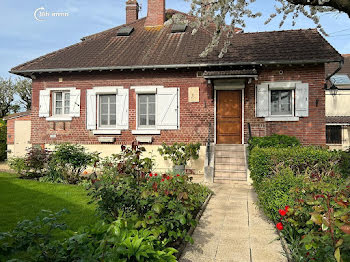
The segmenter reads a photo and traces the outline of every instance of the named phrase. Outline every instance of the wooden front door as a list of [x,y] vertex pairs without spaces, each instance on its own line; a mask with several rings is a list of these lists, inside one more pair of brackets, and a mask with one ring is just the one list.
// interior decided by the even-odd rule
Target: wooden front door
[[216,115],[217,119],[216,124],[216,144],[242,144],[242,90],[228,91],[221,91],[217,90],[217,102]]

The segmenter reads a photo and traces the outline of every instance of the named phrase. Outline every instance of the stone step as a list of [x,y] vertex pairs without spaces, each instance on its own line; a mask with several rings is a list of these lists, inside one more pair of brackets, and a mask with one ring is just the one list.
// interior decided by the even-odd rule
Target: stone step
[[227,184],[237,181],[246,181],[246,178],[233,178],[221,177],[219,178],[215,177],[214,179],[214,183],[226,183],[224,184],[228,183]]
[[246,179],[247,175],[245,171],[228,171],[230,172],[224,171],[219,170],[221,171],[216,170],[215,173],[214,178],[220,178],[218,177],[225,178],[242,178]]
[[246,163],[245,158],[243,157],[238,158],[226,157],[216,157],[215,162],[215,164],[230,164],[241,165],[245,165]]
[[244,145],[216,145],[215,147],[215,151],[222,151],[239,152],[244,152],[245,148]]
[[215,151],[215,156],[217,157],[221,157],[238,158],[244,158],[245,156],[244,152],[242,151],[243,152],[231,151]]
[[233,171],[246,171],[246,166],[243,164],[240,165],[236,164],[221,164],[215,163],[215,170],[220,172],[221,171],[228,171],[226,172]]

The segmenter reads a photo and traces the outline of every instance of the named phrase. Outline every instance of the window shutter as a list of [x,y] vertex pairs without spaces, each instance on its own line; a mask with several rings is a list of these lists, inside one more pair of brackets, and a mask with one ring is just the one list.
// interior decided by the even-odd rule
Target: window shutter
[[118,89],[118,91],[116,97],[116,116],[117,124],[116,128],[119,129],[123,130],[127,130],[129,127],[128,122],[129,124],[129,90],[127,89]]
[[309,115],[309,85],[306,83],[298,83],[297,85],[296,83],[295,100],[295,116],[302,117],[308,117]]
[[76,89],[71,89],[70,92],[70,115],[73,117],[80,117],[80,95],[81,91]]
[[166,129],[170,130],[179,128],[179,88],[158,88],[157,91],[157,100],[156,98],[157,105],[156,114],[156,119],[157,128],[161,130]]
[[50,90],[41,90],[39,96],[39,117],[49,117],[50,113]]
[[96,118],[96,110],[97,106],[96,101],[96,92],[93,90],[87,90],[86,93],[86,121],[87,129],[90,130],[95,130],[96,128],[97,123]]
[[269,114],[269,95],[268,84],[261,84],[256,86],[256,117],[267,117]]

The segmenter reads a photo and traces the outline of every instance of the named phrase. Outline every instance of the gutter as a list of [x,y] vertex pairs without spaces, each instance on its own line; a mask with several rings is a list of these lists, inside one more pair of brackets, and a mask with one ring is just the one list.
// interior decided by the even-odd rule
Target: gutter
[[341,61],[337,61],[339,64],[338,68],[337,68],[333,73],[326,77],[325,89],[329,89],[327,87],[327,82],[330,81],[331,77],[332,77],[339,72],[342,68],[344,64],[344,57],[342,57]]
[[123,70],[151,69],[168,69],[191,68],[213,67],[222,66],[238,66],[267,65],[271,65],[288,64],[292,65],[301,64],[324,63],[335,62],[340,62],[344,63],[343,57],[341,61],[337,60],[322,59],[316,60],[299,60],[293,61],[287,60],[275,61],[245,62],[223,63],[210,63],[188,64],[183,64],[161,65],[150,65],[126,66],[121,66],[99,67],[65,68],[46,69],[24,70],[12,70],[8,73],[19,74],[29,74],[27,75],[38,73],[48,73],[59,72],[57,73],[66,72],[71,72],[96,71],[100,71]]

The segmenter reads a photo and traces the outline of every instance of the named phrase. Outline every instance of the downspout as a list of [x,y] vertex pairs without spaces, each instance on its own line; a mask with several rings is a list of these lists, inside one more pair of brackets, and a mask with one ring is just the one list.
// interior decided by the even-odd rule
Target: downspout
[[344,64],[344,58],[343,56],[340,62],[339,60],[339,65],[337,69],[331,74],[328,76],[327,76],[325,80],[326,80],[325,85],[325,89],[329,89],[327,87],[327,82],[330,81],[331,77],[332,77],[339,72],[342,68]]

